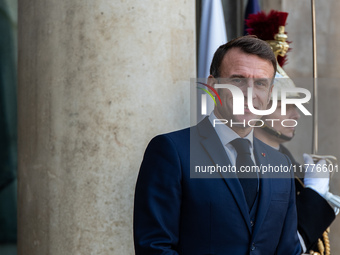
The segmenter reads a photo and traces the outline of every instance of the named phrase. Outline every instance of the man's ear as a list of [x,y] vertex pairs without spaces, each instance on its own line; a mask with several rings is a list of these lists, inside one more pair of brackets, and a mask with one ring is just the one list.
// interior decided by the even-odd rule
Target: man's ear
[[[210,75],[208,77],[208,82],[207,80],[208,85],[213,86],[211,87],[215,88],[215,84],[217,83],[216,77],[215,79],[214,76]],[[212,92],[210,89],[208,90],[211,92]]]

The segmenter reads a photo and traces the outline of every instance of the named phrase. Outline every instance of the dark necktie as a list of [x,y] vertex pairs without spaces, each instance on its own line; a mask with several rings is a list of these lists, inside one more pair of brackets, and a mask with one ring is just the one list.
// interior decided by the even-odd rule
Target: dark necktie
[[248,206],[250,211],[254,202],[256,198],[258,184],[258,180],[256,172],[242,172],[239,170],[250,169],[253,165],[254,167],[254,163],[251,157],[249,146],[249,140],[241,138],[238,138],[230,142],[236,150],[237,153],[236,162],[237,175],[243,189]]

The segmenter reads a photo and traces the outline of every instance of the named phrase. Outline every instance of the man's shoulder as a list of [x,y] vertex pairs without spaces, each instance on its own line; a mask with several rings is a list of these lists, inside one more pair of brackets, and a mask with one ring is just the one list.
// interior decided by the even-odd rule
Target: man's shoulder
[[179,142],[179,141],[183,142],[188,140],[189,142],[190,136],[190,127],[186,128],[174,131],[167,133],[160,134],[154,137],[152,140],[164,140],[164,139],[173,141],[174,142]]
[[151,149],[162,150],[168,151],[173,149],[177,151],[180,150],[180,151],[189,149],[190,143],[190,126],[189,128],[185,128],[183,129],[157,135],[151,139],[151,140],[148,145],[147,151]]

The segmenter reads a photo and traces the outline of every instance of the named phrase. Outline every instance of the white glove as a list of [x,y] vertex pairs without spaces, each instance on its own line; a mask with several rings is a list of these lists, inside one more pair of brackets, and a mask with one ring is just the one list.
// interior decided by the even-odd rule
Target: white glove
[[304,182],[305,186],[312,189],[318,193],[323,197],[325,197],[325,196],[329,190],[329,173],[327,168],[326,161],[323,159],[314,164],[314,162],[312,158],[309,154],[304,153],[303,156],[305,164],[304,166],[305,168],[305,173]]

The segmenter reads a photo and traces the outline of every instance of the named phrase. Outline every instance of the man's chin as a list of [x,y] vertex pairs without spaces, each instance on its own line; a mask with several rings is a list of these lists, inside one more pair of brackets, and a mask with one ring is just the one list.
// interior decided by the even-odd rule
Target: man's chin
[[295,132],[291,133],[287,135],[285,135],[291,139],[293,139],[294,135],[295,137]]
[[292,133],[291,132],[287,133],[282,133],[282,135],[284,135],[287,139],[284,140],[288,141],[292,140],[295,134],[296,133]]

